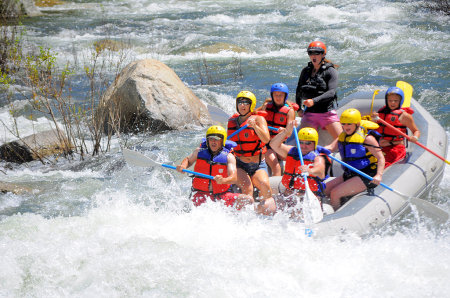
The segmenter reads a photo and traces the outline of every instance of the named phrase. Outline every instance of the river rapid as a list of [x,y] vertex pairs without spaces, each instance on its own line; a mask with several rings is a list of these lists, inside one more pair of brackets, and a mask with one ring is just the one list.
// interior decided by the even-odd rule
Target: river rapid
[[[302,225],[291,221],[281,214],[269,219],[258,217],[250,209],[237,212],[218,204],[207,204],[194,209],[188,199],[191,181],[190,177],[162,168],[142,168],[126,165],[120,150],[125,138],[137,150],[161,161],[178,163],[197,146],[205,132],[205,128],[193,127],[187,130],[155,135],[143,134],[113,138],[111,153],[81,161],[60,160],[56,165],[29,164],[10,167],[2,162],[2,180],[31,187],[34,191],[23,194],[0,193],[0,297],[124,297],[448,297],[450,293],[450,231],[449,225],[438,227],[411,216],[363,239],[352,235],[314,239],[306,237]],[[76,0],[43,10],[44,16],[25,20],[26,38],[29,42],[51,48],[58,53],[58,64],[63,65],[68,61],[78,68],[72,86],[75,99],[82,100],[88,91],[88,82],[81,73],[94,42],[104,39],[113,39],[130,45],[125,62],[148,58],[158,59],[170,66],[203,102],[218,106],[231,114],[235,110],[234,99],[239,90],[249,89],[254,92],[260,104],[269,94],[271,84],[284,81],[290,89],[292,101],[301,68],[308,62],[306,47],[312,40],[319,39],[327,43],[329,59],[340,65],[338,95],[340,99],[357,91],[385,90],[399,80],[407,81],[414,86],[414,97],[450,132],[450,94],[449,90],[450,18],[421,9],[422,1],[405,2],[382,0],[307,1],[229,0],[181,1],[119,0],[98,2],[86,0]],[[431,192],[429,200],[449,212],[450,168],[446,167],[442,181]],[[19,129],[23,135],[48,128],[48,123],[43,117],[31,122],[22,116],[19,120]],[[198,69],[206,59],[214,84],[206,84]],[[219,45],[233,50],[200,54],[199,50]],[[5,123],[11,122],[8,106],[0,107],[0,119]],[[14,136],[3,128],[0,134],[0,143],[11,141]]]

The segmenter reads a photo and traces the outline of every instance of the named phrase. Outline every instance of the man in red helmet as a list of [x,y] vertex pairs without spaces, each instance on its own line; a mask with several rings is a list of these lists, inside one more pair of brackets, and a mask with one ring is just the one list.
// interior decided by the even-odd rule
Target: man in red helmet
[[339,123],[339,119],[335,110],[334,103],[337,99],[336,91],[338,80],[337,66],[325,58],[327,51],[325,44],[320,41],[313,41],[308,45],[307,52],[311,61],[302,71],[300,75],[296,91],[296,102],[301,108],[303,104],[307,108],[298,110],[299,117],[302,117],[301,128],[305,127],[309,127],[326,129],[333,139],[336,139],[342,131],[342,127]]

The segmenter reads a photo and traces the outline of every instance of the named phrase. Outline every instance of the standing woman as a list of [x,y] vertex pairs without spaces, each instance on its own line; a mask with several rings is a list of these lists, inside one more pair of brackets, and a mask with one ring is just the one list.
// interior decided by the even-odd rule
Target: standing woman
[[253,196],[253,187],[258,188],[261,196],[265,199],[271,198],[272,192],[269,181],[267,165],[265,161],[266,145],[270,140],[270,135],[265,118],[259,115],[255,114],[256,97],[251,91],[242,91],[237,95],[236,102],[237,113],[232,116],[228,122],[228,135],[230,136],[239,129],[247,124],[247,127],[228,139],[238,144],[234,149],[234,153],[236,157],[237,175],[237,186],[241,189],[242,193]]
[[308,45],[307,52],[310,58],[310,62],[302,71],[300,75],[296,91],[296,103],[301,107],[306,106],[305,110],[299,109],[297,114],[302,117],[301,128],[305,127],[309,127],[326,129],[333,139],[336,139],[342,131],[334,105],[337,100],[336,90],[338,82],[337,66],[325,58],[327,50],[325,44],[320,41],[313,41]]

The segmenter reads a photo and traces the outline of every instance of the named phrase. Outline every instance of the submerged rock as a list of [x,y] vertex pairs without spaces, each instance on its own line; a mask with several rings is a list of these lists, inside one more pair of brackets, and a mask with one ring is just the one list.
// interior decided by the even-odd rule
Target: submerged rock
[[185,129],[193,125],[207,125],[212,122],[206,107],[189,88],[185,85],[171,68],[159,61],[151,59],[145,59],[131,63],[123,69],[116,80],[108,89],[99,104],[96,115],[106,128],[121,132],[138,131],[150,131],[155,133],[167,130]]
[[47,156],[63,154],[69,154],[72,150],[73,146],[62,131],[50,130],[43,132],[34,134],[24,138],[4,144],[0,148],[0,159],[10,162],[21,163],[27,162],[43,158]]
[[233,44],[226,43],[222,42],[217,42],[219,43],[216,43],[198,48],[190,52],[200,52],[212,54],[216,54],[221,52],[224,51],[231,51],[237,53],[246,53],[250,52],[246,49]]
[[21,194],[27,193],[31,193],[33,190],[31,188],[8,182],[4,182],[0,181],[0,192],[5,193],[9,192],[20,195]]

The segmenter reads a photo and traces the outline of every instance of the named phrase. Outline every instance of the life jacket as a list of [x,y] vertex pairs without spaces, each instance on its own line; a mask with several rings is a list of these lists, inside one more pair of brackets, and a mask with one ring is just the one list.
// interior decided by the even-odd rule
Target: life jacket
[[[212,176],[221,175],[224,177],[228,177],[227,164],[227,156],[230,151],[227,148],[223,147],[221,151],[217,154],[212,157],[209,148],[202,148],[202,146],[206,146],[206,142],[203,142],[197,155],[197,160],[194,167],[194,171]],[[198,191],[207,192],[213,194],[218,194],[228,192],[231,186],[232,185],[226,184],[219,184],[214,180],[209,179],[195,176],[192,182],[192,191]]]
[[[280,109],[275,104],[271,103],[267,103],[266,109],[267,115],[265,116],[268,126],[272,126],[273,127],[278,128],[282,127],[285,128],[287,124],[287,120],[288,112],[290,111],[291,107],[287,104],[283,105]],[[277,135],[277,131],[269,130],[271,138],[272,138]]]
[[[344,162],[354,167],[359,170],[364,169],[370,166],[371,169],[376,169],[377,165],[377,160],[364,145],[365,138],[369,134],[365,132],[363,127],[359,126],[356,130],[352,135],[348,135],[344,132],[341,133],[338,138],[338,145],[341,157]],[[345,170],[347,168],[343,167]]]
[[[289,151],[286,159],[285,166],[285,170],[281,182],[285,187],[290,189],[305,190],[304,178],[300,169],[301,163],[298,153],[297,147],[292,147]],[[319,155],[324,156],[326,164],[325,173],[325,178],[321,179],[318,177],[311,175],[307,177],[308,184],[311,190],[318,195],[322,197],[324,194],[325,185],[324,181],[329,177],[328,172],[331,165],[331,161],[328,156],[330,153],[330,151],[318,145],[315,150],[303,155],[303,160],[305,165],[311,165],[314,163],[314,159]]]
[[[392,110],[385,106],[378,111],[379,117],[385,121],[401,131],[405,134],[407,134],[407,127],[400,122],[399,118],[403,112],[406,112],[402,108],[398,109]],[[400,134],[396,130],[389,127],[380,122],[379,125],[381,126],[376,130],[382,135],[382,139],[389,141],[401,141],[405,138]]]
[[[249,156],[247,157],[263,154],[267,151],[265,144],[260,139],[256,133],[253,128],[247,127],[229,139],[233,141],[238,145],[234,148],[234,152],[236,156]],[[230,135],[236,131],[241,127],[247,124],[249,118],[243,123],[239,127],[237,120],[240,115],[236,113],[229,119],[228,124],[228,135]]]
[[[305,84],[301,86],[302,94],[302,98],[305,99],[314,98],[319,96],[325,93],[328,89],[328,85],[325,79],[325,71],[331,67],[334,68],[334,64],[327,62],[320,67],[317,73],[313,77],[309,76],[309,77]],[[309,112],[327,112],[327,110],[322,110],[329,104],[326,104],[326,106],[314,107],[308,108]],[[307,68],[307,73],[311,74],[314,68],[313,64],[309,61]],[[335,101],[337,105],[337,95],[335,94],[331,101]]]

